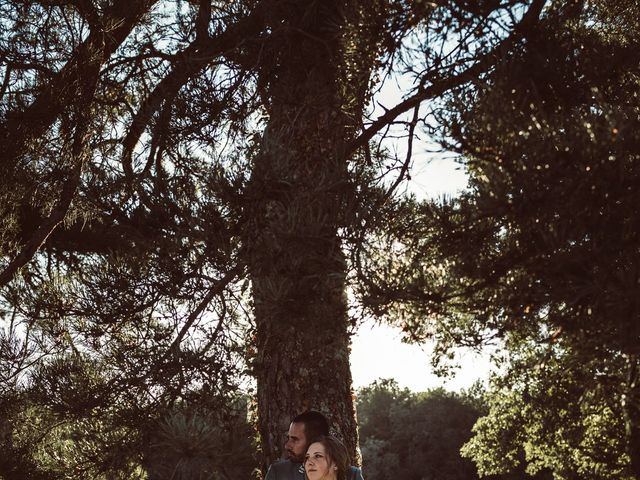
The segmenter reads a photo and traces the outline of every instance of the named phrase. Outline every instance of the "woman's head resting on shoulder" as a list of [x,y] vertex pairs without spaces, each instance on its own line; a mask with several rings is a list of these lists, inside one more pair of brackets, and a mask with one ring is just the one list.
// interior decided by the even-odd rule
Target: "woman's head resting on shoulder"
[[342,442],[333,436],[320,436],[313,439],[308,448],[305,456],[304,465],[306,476],[308,480],[345,480],[348,466],[348,454],[346,448]]

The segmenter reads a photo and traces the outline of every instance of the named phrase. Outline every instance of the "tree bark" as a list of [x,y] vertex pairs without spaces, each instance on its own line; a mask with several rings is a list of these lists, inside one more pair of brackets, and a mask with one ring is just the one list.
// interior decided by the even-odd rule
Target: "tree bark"
[[347,167],[343,149],[353,131],[353,115],[349,115],[343,53],[344,2],[332,1],[316,2],[304,1],[290,7],[283,27],[273,32],[263,54],[271,59],[261,72],[269,119],[254,165],[249,192],[251,206],[248,211],[246,242],[252,281],[256,327],[254,371],[257,380],[258,426],[261,438],[264,467],[281,456],[284,435],[293,416],[310,408],[326,414],[338,435],[343,438],[355,462],[358,439],[349,362],[349,338],[345,283],[346,266],[338,231],[343,222],[341,212],[347,191]]

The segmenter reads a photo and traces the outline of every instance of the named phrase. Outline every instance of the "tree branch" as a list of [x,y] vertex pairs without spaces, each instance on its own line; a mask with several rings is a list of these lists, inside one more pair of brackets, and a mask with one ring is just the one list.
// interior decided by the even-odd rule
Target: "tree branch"
[[77,47],[63,68],[53,76],[51,81],[43,87],[33,102],[22,111],[9,112],[0,126],[0,162],[9,167],[10,173],[18,158],[22,156],[33,139],[42,137],[47,130],[64,111],[77,103],[78,89],[84,89],[89,85],[96,88],[101,66],[116,50],[129,34],[140,18],[158,0],[119,0],[110,9],[105,12],[102,21],[104,28],[92,31],[84,42]]
[[203,25],[206,9],[201,8],[198,17],[198,34],[195,41],[179,54],[169,74],[160,81],[149,96],[144,101],[133,118],[123,142],[122,166],[125,173],[128,177],[133,177],[133,151],[149,122],[158,111],[163,103],[172,101],[183,86],[203,69],[210,64],[212,60],[241,45],[247,38],[255,36],[263,30],[266,25],[266,16],[270,2],[261,2],[248,16],[229,27],[218,36],[202,38],[203,31],[207,27]]
[[538,19],[547,0],[534,0],[518,25],[514,27],[513,32],[488,53],[480,57],[478,61],[457,75],[436,80],[428,87],[419,89],[417,93],[387,111],[377,119],[347,146],[346,151],[347,156],[351,156],[355,151],[367,143],[382,129],[402,114],[414,108],[424,101],[435,98],[452,89],[474,80],[491,66],[496,58],[500,58],[503,52],[525,36],[527,32],[535,23]]
[[79,160],[71,176],[64,185],[60,199],[48,218],[43,221],[41,225],[37,228],[30,240],[25,244],[19,253],[0,274],[0,287],[6,285],[20,268],[30,261],[33,256],[44,243],[57,226],[62,222],[69,208],[78,186],[80,182],[81,173],[83,162]]
[[[178,334],[165,354],[162,360],[164,360],[172,353],[178,353],[180,344],[186,335],[188,331],[194,323],[213,299],[216,296],[220,294],[229,283],[236,279],[243,269],[243,268],[239,263],[230,270],[210,288],[206,295],[190,315]],[[218,325],[217,332],[220,329]]]

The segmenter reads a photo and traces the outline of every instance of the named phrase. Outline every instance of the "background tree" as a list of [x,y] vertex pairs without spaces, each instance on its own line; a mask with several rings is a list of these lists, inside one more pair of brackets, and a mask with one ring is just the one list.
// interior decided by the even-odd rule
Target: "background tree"
[[[479,385],[460,393],[448,392],[442,389],[433,389],[419,393],[400,388],[393,380],[380,380],[358,391],[358,407],[362,451],[366,477],[375,480],[382,480],[395,478],[464,480],[480,478],[474,464],[460,455],[460,448],[471,438],[472,429],[478,418],[487,413],[485,393]],[[540,480],[550,478],[549,471],[542,472],[533,477],[526,474],[522,468],[514,468],[512,474],[495,475],[493,471],[479,469],[483,475],[489,474],[489,479],[500,480],[535,478]],[[491,426],[492,422],[482,419],[485,425]],[[474,445],[466,448],[476,451]]]
[[[551,354],[546,344],[532,343],[512,354],[508,371],[503,377],[495,379],[487,400],[491,406],[487,415],[479,420],[474,428],[475,436],[463,447],[463,455],[474,460],[481,474],[501,474],[524,468],[532,475],[542,471],[553,472],[554,478],[587,479],[618,478],[634,478],[629,473],[628,441],[625,437],[624,418],[620,399],[610,393],[607,382],[615,379],[600,378],[599,384],[593,384],[593,371],[601,367],[594,361],[576,362],[574,353],[555,346]],[[613,371],[616,361],[612,360],[607,368]]]
[[361,445],[367,478],[382,480],[400,477],[408,479],[468,479],[477,478],[474,465],[461,457],[459,451],[464,442],[470,438],[471,428],[480,414],[471,401],[463,396],[437,389],[417,394],[401,388],[393,381],[380,381],[358,391],[358,409],[360,424]]

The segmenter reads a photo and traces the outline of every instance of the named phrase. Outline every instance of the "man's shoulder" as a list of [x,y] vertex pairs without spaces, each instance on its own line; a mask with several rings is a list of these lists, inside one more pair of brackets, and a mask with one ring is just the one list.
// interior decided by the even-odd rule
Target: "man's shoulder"
[[300,468],[301,464],[292,462],[293,461],[287,460],[278,460],[271,465],[271,468],[274,468],[280,471],[285,471],[289,470],[296,471]]
[[290,460],[281,460],[273,463],[269,468],[267,475],[266,480],[287,480],[289,479],[294,480],[298,478],[304,478],[300,476],[301,472],[300,470],[301,464],[291,462]]
[[363,480],[363,477],[362,472],[360,468],[354,466],[350,466],[350,472],[349,479],[362,480]]
[[[301,464],[294,463],[289,460],[282,460],[275,462],[270,466],[265,480],[294,480],[298,478],[303,478],[304,472],[301,468]],[[350,466],[350,472],[349,479],[359,480],[363,480],[362,472],[360,468],[354,466]]]

